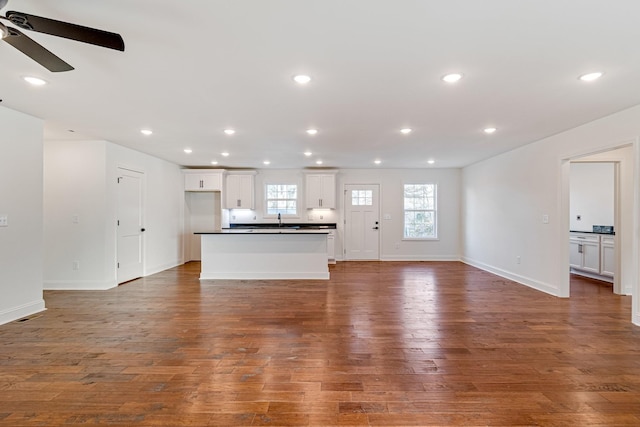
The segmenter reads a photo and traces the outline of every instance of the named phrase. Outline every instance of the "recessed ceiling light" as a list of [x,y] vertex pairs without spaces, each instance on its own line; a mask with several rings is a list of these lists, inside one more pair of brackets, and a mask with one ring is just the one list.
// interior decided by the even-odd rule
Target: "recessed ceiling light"
[[188,154],[192,153],[192,149],[188,148],[187,148],[183,150],[185,151],[184,152]]
[[429,164],[434,164],[435,162],[435,160],[431,159],[430,159],[426,162]]
[[410,128],[404,128],[400,130],[401,133],[406,135],[407,134],[411,133],[412,131],[412,129]]
[[497,128],[493,127],[488,127],[483,130],[483,131],[488,134],[492,134],[492,133],[496,132]]
[[224,132],[226,135],[233,135],[235,132],[235,130],[233,129],[225,129]]
[[269,165],[271,162],[268,160],[266,160],[262,163],[265,165]]
[[227,152],[222,152],[221,155],[225,157],[228,157],[229,155],[229,153]]
[[462,74],[458,73],[453,73],[445,75],[442,78],[442,80],[448,83],[454,83],[459,81],[463,76]]
[[141,129],[140,131],[143,135],[148,136],[152,134],[153,133],[152,130],[148,129]]
[[323,161],[322,160],[318,160],[315,162],[318,166],[319,165],[323,164]]
[[212,161],[211,162],[212,165],[217,165],[218,163],[218,161],[214,161],[216,160]]
[[304,152],[304,155],[308,157],[312,155],[313,153],[309,151],[305,151],[307,152]]
[[307,134],[311,135],[315,135],[319,132],[318,131],[317,129],[308,129],[306,132]]
[[311,77],[307,75],[295,75],[293,78],[294,81],[299,84],[306,84],[310,82],[311,81]]
[[24,79],[24,80],[32,85],[37,86],[41,86],[46,84],[47,82],[44,80],[40,78],[30,76],[26,76],[22,78]]
[[580,76],[579,78],[580,80],[588,82],[596,80],[601,77],[605,73],[601,72],[591,72],[593,73],[588,73]]
[[374,163],[378,165],[381,164],[381,160],[377,160],[379,159],[375,160],[374,159]]

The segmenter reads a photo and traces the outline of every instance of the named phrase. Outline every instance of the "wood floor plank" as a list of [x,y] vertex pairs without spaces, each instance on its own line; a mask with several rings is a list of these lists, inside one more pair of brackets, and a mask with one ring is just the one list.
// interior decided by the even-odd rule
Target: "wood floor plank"
[[199,263],[190,263],[104,291],[45,291],[47,311],[25,320],[0,326],[0,426],[116,425],[127,426],[301,426],[382,425],[391,426],[518,425],[537,426],[628,426],[640,424],[640,329],[630,323],[631,297],[614,295],[610,284],[572,276],[571,299],[556,298],[458,262],[342,262],[331,266],[331,280],[237,281],[199,281]]

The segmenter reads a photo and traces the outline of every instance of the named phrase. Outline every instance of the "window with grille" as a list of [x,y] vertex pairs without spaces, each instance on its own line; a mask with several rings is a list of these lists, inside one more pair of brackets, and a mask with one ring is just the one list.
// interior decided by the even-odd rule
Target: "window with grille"
[[437,238],[436,209],[436,184],[404,184],[404,238],[409,239],[430,239]]
[[283,215],[297,215],[297,184],[266,184],[266,199],[267,215],[276,215],[279,213]]
[[373,205],[373,190],[352,190],[351,192],[352,206],[369,206]]

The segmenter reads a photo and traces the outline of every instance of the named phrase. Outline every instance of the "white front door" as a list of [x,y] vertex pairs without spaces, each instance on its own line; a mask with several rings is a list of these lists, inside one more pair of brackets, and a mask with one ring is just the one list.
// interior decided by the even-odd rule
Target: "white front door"
[[117,280],[119,284],[143,276],[143,243],[142,234],[144,232],[143,223],[142,195],[144,174],[118,167],[118,181],[117,234]]
[[376,184],[363,185],[345,184],[345,260],[379,260],[379,230],[380,226],[379,215],[379,186]]

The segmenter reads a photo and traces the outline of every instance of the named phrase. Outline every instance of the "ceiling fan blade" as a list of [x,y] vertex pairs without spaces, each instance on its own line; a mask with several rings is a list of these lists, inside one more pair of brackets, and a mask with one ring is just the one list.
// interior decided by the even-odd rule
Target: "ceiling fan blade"
[[123,39],[119,34],[74,24],[14,11],[8,11],[5,17],[15,25],[23,29],[30,30],[91,44],[121,51],[125,48]]
[[7,27],[8,35],[4,38],[2,40],[8,43],[50,71],[55,72],[60,72],[73,70],[73,67],[39,44],[16,29],[11,27]]

